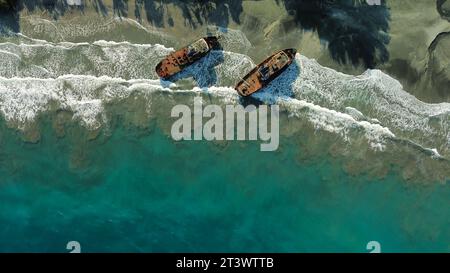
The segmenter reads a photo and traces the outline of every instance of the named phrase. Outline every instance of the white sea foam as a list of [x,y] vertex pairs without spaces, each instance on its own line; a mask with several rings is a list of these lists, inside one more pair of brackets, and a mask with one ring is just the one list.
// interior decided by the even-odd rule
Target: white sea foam
[[277,103],[289,112],[291,116],[299,118],[307,116],[310,122],[319,130],[323,130],[338,134],[343,137],[343,139],[349,142],[353,141],[349,136],[350,132],[356,129],[362,129],[372,148],[383,150],[386,139],[395,138],[395,135],[386,127],[364,120],[360,120],[349,114],[336,111],[306,101],[288,97],[286,96],[275,96],[268,92],[263,92],[256,95],[256,97],[268,103]]
[[240,30],[236,30],[228,28],[219,27],[213,26],[208,26],[208,30],[211,34],[219,37],[219,41],[225,50],[235,52],[239,52],[245,54],[250,50],[252,46],[251,42],[247,39],[246,35]]
[[[192,88],[182,90],[173,83],[157,81],[153,66],[163,57],[174,50],[158,44],[132,44],[128,42],[95,41],[91,43],[53,43],[37,40],[30,43],[0,43],[1,68],[0,88],[1,110],[7,119],[23,124],[34,119],[37,114],[47,109],[51,101],[57,101],[60,107],[74,111],[75,117],[88,127],[97,127],[104,123],[103,104],[109,100],[125,98],[134,90],[159,90],[171,92],[209,92],[221,97],[228,102],[239,103],[237,95],[231,87],[244,74],[254,67],[254,63],[248,56],[230,51],[215,51],[186,69],[177,77],[182,78],[193,78]],[[371,146],[377,149],[383,148],[385,140],[396,136],[413,141],[425,147],[436,147],[436,154],[448,155],[450,151],[450,103],[428,104],[420,101],[403,90],[399,82],[378,70],[369,70],[359,76],[347,75],[319,65],[316,61],[298,54],[295,63],[264,90],[252,96],[269,103],[278,103],[299,117],[306,116],[318,129],[336,133],[350,141],[349,133],[355,128],[363,129]],[[154,78],[155,80],[139,80],[139,78]],[[202,88],[193,88],[196,84]],[[54,78],[47,81],[43,78]]]
[[[40,77],[55,78],[67,74],[84,74],[98,76],[107,75],[113,77],[140,78],[157,78],[154,68],[161,58],[162,58],[174,50],[160,45],[136,45],[125,42],[115,42],[97,41],[91,44],[87,43],[44,43],[28,44],[0,43],[0,57],[6,61],[0,62],[0,76],[7,77]],[[43,71],[48,72],[43,75]]]
[[360,111],[355,108],[351,107],[345,107],[345,112],[350,115],[357,120],[365,120],[366,118]]
[[442,158],[442,157],[439,153],[436,148],[431,148],[433,149],[428,149],[433,155],[433,157],[438,158]]
[[[17,125],[19,128],[23,128],[29,123],[33,122],[40,113],[48,110],[55,105],[58,109],[71,110],[74,114],[74,118],[79,119],[88,129],[96,129],[105,122],[104,111],[104,103],[117,99],[122,99],[128,97],[137,87],[132,85],[134,84],[119,78],[83,76],[79,75],[67,75],[52,79],[20,78],[0,78],[0,110],[6,120]],[[148,91],[153,91],[157,89],[164,90],[159,86],[159,81],[151,80],[140,80],[140,84],[145,83]]]
[[[385,127],[390,129],[396,136],[409,139],[426,147],[435,147],[443,154],[450,153],[449,147],[450,139],[450,103],[431,104],[422,102],[402,89],[401,85],[398,81],[378,70],[369,70],[359,76],[347,75],[322,66],[314,60],[298,54],[296,59],[296,63],[273,82],[262,94],[267,93],[291,97],[301,100],[307,101],[338,112],[346,112],[351,111],[350,116],[358,116],[357,120],[363,120],[370,123],[381,124]],[[261,96],[257,93],[256,97]]]
[[[174,50],[158,44],[153,45],[147,44],[132,44],[128,42],[116,42],[99,40],[92,43],[70,43],[66,42],[56,43],[15,44],[10,42],[0,43],[0,55],[5,61],[0,63],[0,76],[7,77],[23,77],[54,78],[68,74],[119,77],[128,79],[139,78],[157,78],[154,68],[159,61]],[[199,86],[222,85],[232,85],[242,72],[251,69],[254,65],[251,59],[245,55],[226,51],[214,51],[178,75],[184,77],[193,77]]]
[[[87,41],[93,38],[104,37],[114,37],[121,30],[125,32],[133,32],[140,36],[146,40],[167,42],[174,39],[166,34],[150,26],[144,26],[133,19],[120,17],[111,17],[106,19],[101,17],[82,17],[75,20],[61,20],[51,21],[34,15],[22,16],[22,29],[25,29],[24,33],[34,36],[45,37],[46,40],[56,42],[62,42],[75,39],[82,39]],[[30,40],[39,40],[35,38],[25,37]]]
[[[81,124],[89,129],[96,129],[108,122],[105,115],[105,104],[114,101],[118,102],[128,97],[134,92],[139,91],[148,101],[147,106],[151,107],[151,94],[156,91],[174,94],[187,92],[192,93],[206,92],[222,99],[224,104],[238,104],[240,99],[232,87],[220,87],[181,89],[174,83],[143,79],[126,80],[119,78],[113,78],[105,76],[98,77],[79,75],[66,75],[53,79],[21,78],[0,78],[0,110],[6,120],[21,128],[34,121],[39,114],[46,111],[59,109],[68,110],[74,113],[74,119],[79,120]],[[359,120],[351,115],[323,107],[310,102],[284,96],[280,96],[264,91],[254,95],[259,99],[268,103],[277,103],[294,118],[306,118],[318,130],[323,130],[340,135],[345,141],[352,142],[351,133],[362,131],[367,140],[370,147],[377,150],[385,149],[386,140],[396,138],[395,134],[388,128],[366,120]],[[442,157],[436,149],[430,149],[435,157]]]
[[369,70],[360,76],[355,77],[339,73],[331,69],[322,67],[314,60],[302,56],[297,60],[302,63],[304,68],[295,82],[293,86],[295,97],[308,99],[325,106],[336,109],[341,109],[342,107],[355,105],[364,114],[369,113],[380,121],[395,125],[391,127],[412,131],[419,129],[432,131],[428,124],[428,118],[445,113],[450,112],[450,103],[430,104],[422,102],[404,90],[398,81],[378,70]]

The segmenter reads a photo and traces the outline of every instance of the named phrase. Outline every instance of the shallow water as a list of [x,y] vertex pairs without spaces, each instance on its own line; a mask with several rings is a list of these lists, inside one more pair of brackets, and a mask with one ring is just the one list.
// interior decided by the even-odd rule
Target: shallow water
[[64,252],[66,243],[72,240],[79,241],[84,252],[111,251],[127,252],[168,251],[207,252],[211,251],[242,252],[323,252],[366,252],[367,241],[378,240],[384,252],[449,251],[448,185],[408,186],[394,172],[381,179],[347,175],[338,163],[322,155],[312,160],[298,160],[295,140],[284,139],[278,152],[261,154],[258,143],[235,142],[223,147],[204,142],[187,142],[175,143],[153,125],[151,132],[117,127],[109,140],[80,141],[80,136],[58,138],[46,130],[39,144],[26,144],[16,139],[12,130],[2,130],[1,178],[0,237],[3,251]]

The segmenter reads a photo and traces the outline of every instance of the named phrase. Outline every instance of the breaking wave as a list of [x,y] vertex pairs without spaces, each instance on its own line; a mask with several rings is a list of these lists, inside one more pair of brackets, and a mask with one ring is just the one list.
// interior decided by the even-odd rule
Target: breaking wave
[[[150,117],[165,104],[154,104],[153,100],[163,97],[166,101],[189,103],[182,94],[211,96],[221,104],[240,104],[242,100],[231,87],[256,64],[248,55],[232,52],[233,39],[240,36],[233,32],[230,36],[223,38],[227,43],[223,51],[213,51],[209,55],[185,70],[172,81],[160,81],[153,69],[161,58],[175,49],[157,44],[136,44],[127,42],[97,41],[90,43],[48,42],[19,35],[16,41],[11,40],[0,43],[0,99],[0,110],[9,125],[23,130],[36,121],[40,114],[64,110],[73,113],[72,119],[77,120],[89,130],[96,130],[109,123],[106,108],[130,99],[139,101],[138,107]],[[398,81],[378,70],[369,70],[359,76],[346,75],[320,65],[314,60],[298,54],[293,65],[261,92],[254,94],[253,98],[266,103],[276,103],[291,118],[307,121],[315,130],[328,132],[337,135],[346,143],[354,142],[357,134],[364,136],[368,147],[375,151],[384,151],[388,142],[409,143],[433,158],[448,159],[450,155],[450,103],[430,104],[422,102],[406,92]],[[250,47],[249,42],[244,48]]]

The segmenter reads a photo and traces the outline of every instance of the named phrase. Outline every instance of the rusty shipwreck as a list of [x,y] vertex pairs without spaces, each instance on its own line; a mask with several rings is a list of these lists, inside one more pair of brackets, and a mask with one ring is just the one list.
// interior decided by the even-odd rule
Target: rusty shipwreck
[[182,48],[170,54],[164,59],[156,66],[156,72],[158,76],[164,79],[169,78],[208,54],[211,50],[220,48],[220,45],[218,41],[218,37],[212,36],[208,37],[205,37],[198,40],[185,47]]
[[239,81],[235,87],[235,90],[242,96],[248,96],[260,90],[281,74],[295,59],[295,56],[297,52],[296,49],[286,49],[275,53],[266,59],[258,65]]

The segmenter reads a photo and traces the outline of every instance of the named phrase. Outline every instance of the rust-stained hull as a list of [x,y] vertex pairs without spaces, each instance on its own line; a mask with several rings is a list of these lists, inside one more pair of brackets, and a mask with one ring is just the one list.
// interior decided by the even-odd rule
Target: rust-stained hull
[[286,49],[275,53],[269,57],[253,69],[245,76],[242,79],[235,87],[235,90],[242,96],[248,96],[260,90],[267,85],[279,75],[294,61],[296,53],[297,53],[296,49]]
[[218,37],[213,36],[200,39],[189,45],[174,52],[170,54],[164,59],[156,66],[156,72],[159,77],[166,79],[174,75],[193,63],[198,60],[205,56],[213,49],[219,48]]

